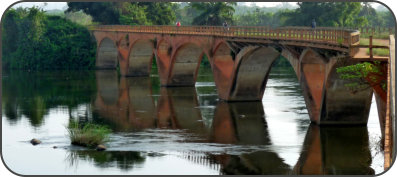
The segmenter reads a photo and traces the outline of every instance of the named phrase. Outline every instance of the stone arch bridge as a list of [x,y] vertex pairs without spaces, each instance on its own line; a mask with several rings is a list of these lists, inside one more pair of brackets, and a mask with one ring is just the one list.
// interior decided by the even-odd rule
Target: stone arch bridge
[[359,49],[354,46],[359,44],[359,31],[330,28],[319,28],[313,29],[302,27],[286,27],[280,28],[256,27],[232,27],[228,29],[221,27],[197,26],[135,26],[107,25],[105,26],[91,26],[90,29],[93,33],[97,42],[96,68],[101,69],[115,69],[119,64],[121,76],[149,76],[154,55],[158,66],[159,77],[162,86],[194,86],[201,60],[205,54],[211,65],[219,97],[227,101],[254,101],[262,99],[270,69],[274,61],[281,55],[287,58],[294,70],[302,88],[305,101],[311,121],[317,124],[367,124],[373,92],[371,88],[353,94],[344,87],[347,81],[339,79],[336,71],[337,67],[356,63],[360,61],[353,58]]

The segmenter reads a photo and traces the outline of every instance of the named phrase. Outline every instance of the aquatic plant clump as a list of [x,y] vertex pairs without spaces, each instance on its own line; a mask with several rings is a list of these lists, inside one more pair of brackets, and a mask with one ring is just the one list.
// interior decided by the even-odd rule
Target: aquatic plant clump
[[109,134],[111,133],[111,129],[105,126],[91,123],[84,123],[84,125],[82,125],[77,122],[72,121],[67,128],[71,142],[71,144],[76,145],[88,147],[94,147],[100,144],[102,144],[108,141]]

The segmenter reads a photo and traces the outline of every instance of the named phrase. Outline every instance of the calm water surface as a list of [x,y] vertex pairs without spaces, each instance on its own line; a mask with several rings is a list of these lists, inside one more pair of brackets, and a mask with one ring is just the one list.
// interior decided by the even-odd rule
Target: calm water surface
[[[262,102],[235,102],[229,103],[219,100],[210,70],[201,69],[196,87],[170,88],[160,87],[158,76],[155,72],[149,77],[127,78],[119,77],[116,71],[31,72],[21,71],[3,72],[2,83],[2,155],[7,166],[15,172],[21,174],[375,174],[383,172],[383,155],[379,142],[381,136],[375,102],[373,99],[368,126],[364,127],[319,127],[311,125],[299,84],[292,69],[288,68],[273,68],[269,78]],[[105,152],[70,145],[66,128],[71,120],[108,125],[113,130]],[[29,142],[33,138],[41,139],[42,144],[33,147]]]

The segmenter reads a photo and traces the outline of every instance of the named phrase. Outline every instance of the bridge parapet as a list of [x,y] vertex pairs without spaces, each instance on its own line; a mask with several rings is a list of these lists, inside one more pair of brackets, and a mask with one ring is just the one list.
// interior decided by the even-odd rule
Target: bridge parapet
[[89,26],[89,30],[94,31],[123,32],[145,33],[166,34],[200,35],[209,36],[240,38],[255,38],[275,40],[305,41],[318,42],[348,47],[352,45],[358,44],[360,32],[355,30],[339,28],[319,27],[314,29],[307,27],[287,27],[273,28],[266,26],[235,26],[226,28],[221,26],[148,26],[140,26],[118,25],[101,25],[97,26]]

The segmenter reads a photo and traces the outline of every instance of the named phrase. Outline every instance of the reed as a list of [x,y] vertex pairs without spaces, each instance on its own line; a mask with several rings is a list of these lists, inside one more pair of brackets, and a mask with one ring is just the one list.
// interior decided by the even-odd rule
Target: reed
[[102,144],[108,141],[109,135],[112,131],[106,126],[90,123],[84,123],[84,125],[79,124],[78,122],[72,121],[68,124],[70,125],[67,128],[68,132],[71,142],[71,144],[76,145],[88,147],[94,147],[100,144]]

